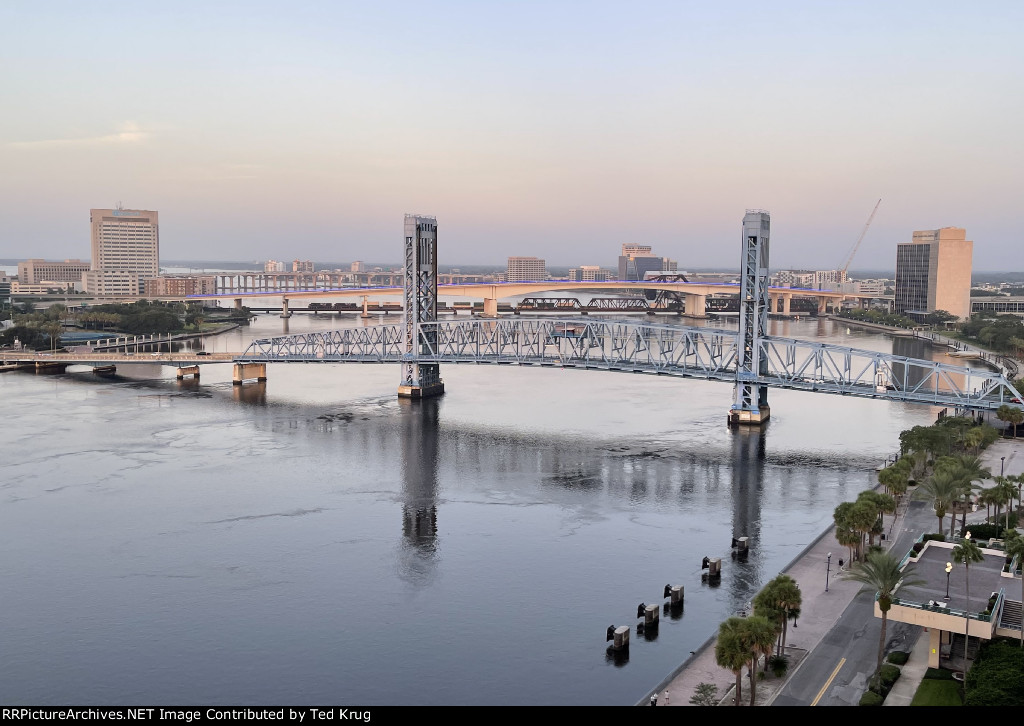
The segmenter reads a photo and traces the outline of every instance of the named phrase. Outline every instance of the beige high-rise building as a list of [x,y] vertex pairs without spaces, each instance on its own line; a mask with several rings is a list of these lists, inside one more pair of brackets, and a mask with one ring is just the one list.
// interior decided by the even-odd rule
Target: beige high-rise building
[[543,281],[547,279],[546,263],[544,259],[533,257],[520,257],[508,257],[507,262],[507,271],[506,280],[510,282],[521,281]]
[[943,310],[963,320],[971,315],[970,294],[972,267],[973,242],[966,239],[966,232],[963,228],[947,227],[934,230],[914,231],[912,242],[899,244],[897,250],[895,293],[895,308],[897,313],[918,319],[939,310]]
[[159,234],[158,215],[157,211],[117,209],[90,209],[92,258],[90,271],[83,274],[83,282],[87,292],[100,295],[137,295],[141,293],[143,279],[155,277],[159,275]]

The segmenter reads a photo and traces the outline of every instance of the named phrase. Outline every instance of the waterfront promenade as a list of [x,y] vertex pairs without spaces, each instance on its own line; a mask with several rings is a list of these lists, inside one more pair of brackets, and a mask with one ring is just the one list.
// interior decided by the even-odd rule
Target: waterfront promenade
[[[756,705],[771,705],[786,690],[785,705],[855,705],[866,688],[866,677],[863,672],[840,678],[840,663],[833,671],[802,667],[814,650],[837,628],[867,629],[876,634],[864,636],[865,640],[876,644],[880,620],[873,617],[873,604],[858,609],[853,607],[862,585],[843,579],[837,571],[839,558],[845,561],[849,551],[835,541],[834,528],[830,527],[782,571],[795,579],[801,588],[802,604],[797,626],[788,629],[787,648],[790,664],[787,674],[780,678],[770,676],[758,682]],[[640,705],[649,705],[651,695],[658,693],[658,705],[687,706],[700,683],[715,684],[720,705],[733,705],[735,677],[731,672],[717,665],[715,658],[715,634],[710,638],[681,665],[641,700]],[[911,658],[902,668],[902,675],[884,705],[908,705],[927,668],[927,640],[921,628],[908,625],[903,632],[906,638],[899,650],[911,651]],[[901,508],[894,524],[887,525],[889,547],[900,553],[920,534],[934,530],[935,518],[929,502],[918,502]],[[1024,441],[1000,439],[982,453],[983,463],[996,475],[1002,462],[1006,475],[1024,473]],[[749,703],[749,679],[744,671],[742,695],[743,706]],[[967,517],[969,522],[984,521],[985,511],[980,510]],[[827,592],[825,588],[829,552],[832,556]],[[891,622],[888,635],[891,644],[896,630]],[[794,695],[799,691],[814,694],[809,698]],[[804,688],[788,688],[802,679]],[[851,616],[868,620],[864,622],[851,622]],[[994,483],[989,479],[983,485],[990,486]]]

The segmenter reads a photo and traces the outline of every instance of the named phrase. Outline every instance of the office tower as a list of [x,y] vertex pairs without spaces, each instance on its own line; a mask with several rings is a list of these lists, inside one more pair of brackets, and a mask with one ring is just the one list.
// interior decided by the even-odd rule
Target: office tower
[[309,260],[304,261],[296,259],[292,263],[292,272],[307,273],[312,273],[316,270],[313,262]]
[[654,255],[650,246],[634,244],[622,244],[622,253],[618,259],[618,279],[623,280],[638,281],[643,280],[647,277],[647,273],[657,273],[677,270],[677,263],[671,259]]
[[546,265],[545,260],[534,257],[509,257],[507,260],[507,270],[506,281],[510,282],[523,281],[543,281],[547,279]]
[[92,261],[90,270],[84,273],[82,279],[87,292],[102,295],[138,295],[141,290],[141,280],[159,275],[159,234],[158,215],[157,211],[117,209],[90,209]]
[[918,320],[938,310],[943,310],[963,320],[970,316],[970,293],[972,266],[973,242],[966,239],[965,229],[947,227],[934,230],[914,231],[911,243],[898,243],[897,250],[895,294],[895,311]]

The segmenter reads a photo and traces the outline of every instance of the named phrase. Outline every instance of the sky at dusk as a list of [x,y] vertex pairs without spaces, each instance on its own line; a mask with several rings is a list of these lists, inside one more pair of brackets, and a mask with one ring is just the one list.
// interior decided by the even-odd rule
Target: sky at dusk
[[502,264],[509,255],[536,255],[552,265],[614,265],[622,243],[648,244],[684,269],[739,265],[740,224],[746,208],[766,209],[772,214],[772,267],[835,268],[844,262],[879,198],[882,202],[852,268],[894,268],[896,246],[917,230],[959,225],[974,242],[974,270],[1024,269],[1020,251],[1024,193],[1024,51],[1020,42],[1023,2],[447,2],[220,2],[126,3],[7,0],[0,10],[0,258],[89,258],[89,208],[115,206],[159,210],[163,259],[235,260],[400,261],[404,212],[437,215],[442,264]]

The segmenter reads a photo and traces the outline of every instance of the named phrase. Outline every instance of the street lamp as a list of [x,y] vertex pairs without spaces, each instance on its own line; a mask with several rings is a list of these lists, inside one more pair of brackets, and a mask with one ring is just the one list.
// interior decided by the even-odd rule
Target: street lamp
[[947,603],[949,598],[949,586],[950,574],[952,570],[952,562],[947,562],[945,567],[945,571],[947,576],[947,584],[946,597]]
[[828,592],[828,586],[830,571],[831,553],[830,551],[827,555],[826,583],[825,592]]
[[1004,472],[1004,468],[1005,456],[1001,456],[1000,461],[1001,461],[1000,472],[1000,476],[1003,476]]

